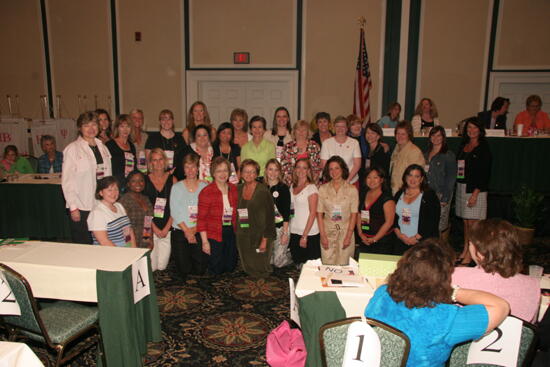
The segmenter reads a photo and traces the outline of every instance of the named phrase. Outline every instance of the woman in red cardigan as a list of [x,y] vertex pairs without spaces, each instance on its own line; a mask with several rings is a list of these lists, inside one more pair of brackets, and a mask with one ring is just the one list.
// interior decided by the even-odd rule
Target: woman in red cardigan
[[210,172],[215,181],[210,184],[199,193],[198,208],[197,231],[201,234],[203,252],[209,255],[208,266],[208,270],[214,274],[220,274],[226,272],[231,272],[235,269],[237,262],[237,249],[236,249],[234,228],[236,221],[236,210],[238,198],[238,192],[236,186],[227,182],[230,174],[230,166],[228,161],[222,157],[217,157],[211,163]]

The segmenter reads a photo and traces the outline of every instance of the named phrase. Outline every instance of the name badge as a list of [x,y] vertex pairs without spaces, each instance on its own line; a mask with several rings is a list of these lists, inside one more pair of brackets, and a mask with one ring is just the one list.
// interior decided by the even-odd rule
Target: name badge
[[280,213],[276,205],[274,205],[275,223],[278,224],[283,222],[284,220],[284,219]]
[[168,163],[168,169],[172,169],[173,168],[174,158],[174,151],[170,150],[165,150],[165,153],[167,157]]
[[125,160],[125,177],[126,177],[134,170],[135,158],[134,154],[133,154],[130,152],[124,152]]
[[278,161],[281,161],[284,149],[284,147],[282,146],[276,146],[276,157]]
[[227,208],[224,208],[224,211],[222,217],[222,225],[225,226],[230,226],[232,221],[232,218],[233,208],[231,207]]
[[142,236],[143,239],[146,240],[150,239],[152,235],[152,221],[153,217],[151,216],[145,216],[144,219],[143,229]]
[[331,220],[335,222],[341,222],[343,218],[342,217],[342,210],[341,205],[334,205],[331,212]]
[[367,158],[365,161],[365,167],[366,169],[370,168],[371,163],[371,159]]
[[139,151],[138,155],[137,166],[137,167],[139,171],[145,174],[147,173],[147,167],[145,153],[144,151]]
[[427,164],[424,166],[424,169],[426,173],[429,172],[430,166],[431,165]]
[[188,206],[189,219],[190,223],[196,225],[198,217],[198,206],[196,205],[192,205]]
[[236,185],[239,181],[235,167],[233,163],[230,164],[231,168],[231,174],[229,178],[229,182]]
[[457,178],[460,179],[464,179],[465,177],[465,160],[458,160],[457,165]]
[[411,212],[410,208],[403,208],[402,213],[402,223],[405,225],[410,225],[411,223]]
[[361,210],[361,227],[362,231],[369,231],[370,229],[370,210]]
[[237,209],[238,213],[239,219],[240,228],[249,228],[249,224],[248,209],[246,208],[239,208],[241,209]]
[[157,218],[164,218],[164,213],[167,202],[167,199],[158,197],[155,202],[154,209],[154,217]]
[[125,247],[131,247],[131,226],[128,225],[128,226],[123,227],[123,233],[124,237]]
[[295,214],[294,206],[294,202],[291,202],[290,209],[290,218],[294,218]]
[[103,164],[97,164],[96,173],[96,180],[98,180],[102,179],[105,175],[105,165]]

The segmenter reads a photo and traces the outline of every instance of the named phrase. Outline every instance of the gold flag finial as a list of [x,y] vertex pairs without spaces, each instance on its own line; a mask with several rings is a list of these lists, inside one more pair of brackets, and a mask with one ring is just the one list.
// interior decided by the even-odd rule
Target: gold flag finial
[[358,18],[358,23],[361,28],[365,28],[366,24],[366,18],[363,16],[362,16]]

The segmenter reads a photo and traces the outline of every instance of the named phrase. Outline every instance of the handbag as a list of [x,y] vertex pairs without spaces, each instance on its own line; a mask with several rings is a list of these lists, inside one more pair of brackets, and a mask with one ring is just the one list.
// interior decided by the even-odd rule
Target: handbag
[[291,328],[289,322],[285,320],[276,328],[271,331],[267,338],[266,351],[266,359],[268,364],[272,367],[301,367],[305,366],[307,355],[305,344],[301,330],[298,328]]

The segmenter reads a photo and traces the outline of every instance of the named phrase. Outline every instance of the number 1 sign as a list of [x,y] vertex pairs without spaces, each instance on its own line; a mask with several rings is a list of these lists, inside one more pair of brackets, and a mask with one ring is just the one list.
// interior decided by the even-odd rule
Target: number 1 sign
[[523,321],[514,317],[507,317],[501,324],[490,333],[477,341],[471,343],[468,354],[467,365],[474,364],[489,364],[507,367],[515,367],[517,364]]
[[381,344],[378,335],[370,325],[365,322],[357,321],[350,324],[348,330],[343,362],[342,367],[377,367],[380,365],[381,353]]

